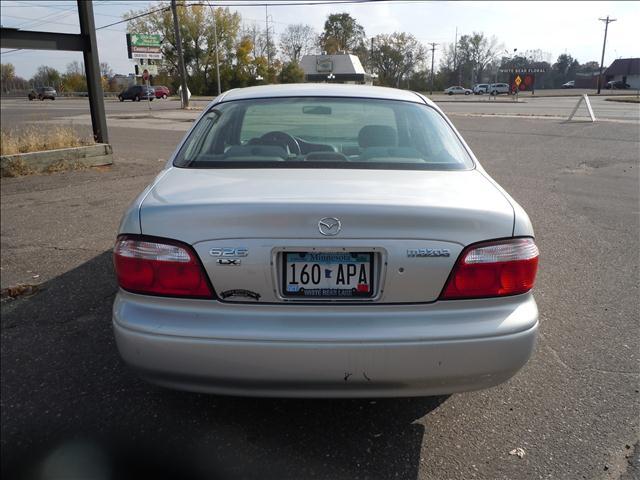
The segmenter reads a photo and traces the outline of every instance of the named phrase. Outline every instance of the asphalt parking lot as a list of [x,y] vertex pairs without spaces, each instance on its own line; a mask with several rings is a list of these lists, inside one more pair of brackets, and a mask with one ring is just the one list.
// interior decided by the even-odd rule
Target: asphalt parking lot
[[[593,99],[598,123],[561,121],[575,103],[574,99],[535,99],[522,104],[441,103],[489,173],[527,210],[535,227],[542,260],[535,293],[541,316],[541,334],[534,358],[515,378],[493,389],[435,398],[368,400],[290,400],[234,398],[169,391],[144,384],[118,360],[111,329],[110,308],[117,289],[109,256],[120,217],[127,204],[158,172],[198,111],[173,113],[178,102],[153,102],[161,118],[144,118],[140,104],[111,102],[107,107],[116,163],[109,168],[1,180],[1,246],[2,288],[25,282],[39,286],[34,295],[1,302],[1,450],[3,478],[21,478],[38,471],[43,464],[73,463],[78,455],[109,466],[117,478],[142,478],[531,479],[546,478],[631,479],[640,477],[640,382],[639,201],[640,111],[637,104],[619,104]],[[86,101],[35,102],[2,101],[2,123],[17,125],[37,119],[74,125],[88,132]],[[523,458],[508,453],[517,447],[525,451]]]

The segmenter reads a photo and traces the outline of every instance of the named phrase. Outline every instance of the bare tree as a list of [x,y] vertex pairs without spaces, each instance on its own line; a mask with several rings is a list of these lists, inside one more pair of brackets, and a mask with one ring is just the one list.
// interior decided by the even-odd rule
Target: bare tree
[[112,69],[107,62],[101,62],[100,65],[100,72],[102,77],[106,77],[108,78],[112,76],[113,76],[113,71]]
[[286,58],[291,62],[298,63],[301,57],[310,53],[315,50],[315,46],[317,34],[310,25],[300,24],[289,25],[280,36],[280,48]]
[[472,83],[475,83],[481,76],[486,67],[497,58],[498,54],[502,47],[498,44],[498,40],[494,37],[488,38],[482,33],[475,32],[471,35],[464,35],[460,38],[458,52],[460,56],[461,64],[470,64],[472,75]]

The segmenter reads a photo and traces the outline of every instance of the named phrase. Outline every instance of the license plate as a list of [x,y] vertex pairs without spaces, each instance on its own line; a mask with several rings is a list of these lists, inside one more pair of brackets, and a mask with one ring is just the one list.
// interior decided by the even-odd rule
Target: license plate
[[289,297],[303,297],[307,298],[318,297],[324,298],[369,297],[373,295],[373,263],[374,254],[370,252],[285,252],[283,256],[283,295]]

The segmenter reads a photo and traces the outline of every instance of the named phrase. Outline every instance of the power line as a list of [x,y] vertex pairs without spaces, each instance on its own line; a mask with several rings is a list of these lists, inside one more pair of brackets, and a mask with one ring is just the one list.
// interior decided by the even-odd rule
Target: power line
[[[350,4],[371,3],[383,1],[384,0],[340,0],[332,1],[324,0],[319,2],[311,2],[307,1],[301,2],[275,3],[256,3],[248,4],[222,3],[216,2],[216,7],[224,7],[259,6],[263,7],[278,6],[306,6],[321,5],[344,4]],[[96,28],[96,30],[100,30],[112,26],[146,16],[157,12],[170,9],[170,7],[162,7],[157,9],[148,11],[135,16],[131,17]],[[185,7],[201,6],[205,7],[208,6],[207,4],[198,2],[199,3],[184,4]],[[124,5],[131,5],[129,4],[121,4]]]
[[[50,4],[52,3],[38,4],[33,2],[29,2],[18,0],[12,0],[16,3],[29,6],[29,7],[46,8],[68,12],[71,12],[77,9],[77,4]],[[102,16],[116,18],[122,18],[121,16],[102,13],[97,12],[96,13],[94,9],[94,15],[98,16]],[[106,4],[101,5],[93,5],[95,7],[109,6]],[[11,8],[13,5],[2,5],[6,8]],[[71,8],[59,8],[63,6]]]
[[112,26],[133,20],[139,18],[161,11],[171,10],[171,7],[162,7],[157,9],[142,13],[138,15],[131,17],[99,27],[97,27],[95,31],[105,29]]
[[[33,29],[33,27],[47,24],[51,24],[69,26],[79,27],[79,23],[72,23],[62,22],[55,20],[42,20],[38,24],[28,27]],[[23,20],[31,20],[26,17],[22,17],[13,15],[3,14],[3,17],[7,17],[12,18]],[[23,23],[10,28],[24,28]],[[124,32],[124,30],[112,29],[105,29],[111,31]]]

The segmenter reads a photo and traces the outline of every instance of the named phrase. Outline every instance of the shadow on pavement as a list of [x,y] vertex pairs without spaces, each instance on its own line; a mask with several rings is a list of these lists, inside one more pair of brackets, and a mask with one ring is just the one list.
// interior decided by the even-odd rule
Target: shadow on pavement
[[119,360],[111,328],[111,306],[117,288],[112,269],[110,252],[105,252],[82,265],[44,284],[42,290],[32,297],[6,302],[2,304],[1,357],[2,478],[170,478],[417,478],[422,446],[428,433],[418,420],[439,406],[447,397],[371,400],[296,400],[223,397],[164,390],[142,382]]

